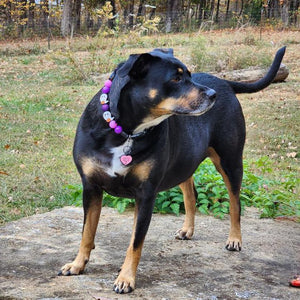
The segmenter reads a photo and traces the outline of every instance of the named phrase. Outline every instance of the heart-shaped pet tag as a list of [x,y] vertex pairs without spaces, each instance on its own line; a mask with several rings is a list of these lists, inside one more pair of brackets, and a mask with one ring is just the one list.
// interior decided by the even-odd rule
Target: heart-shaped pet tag
[[126,165],[130,164],[132,160],[132,156],[130,155],[122,155],[120,159],[121,163],[126,166]]

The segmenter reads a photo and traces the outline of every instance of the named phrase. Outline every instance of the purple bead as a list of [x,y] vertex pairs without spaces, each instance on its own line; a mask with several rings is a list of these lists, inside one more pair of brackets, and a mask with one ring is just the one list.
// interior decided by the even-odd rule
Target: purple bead
[[118,125],[114,130],[116,134],[120,134],[123,130],[121,126]]
[[106,80],[104,85],[109,88],[111,87],[112,83],[112,81],[110,80]]
[[104,111],[108,111],[109,109],[109,105],[107,104],[103,104],[102,107],[103,112]]
[[106,94],[109,93],[110,89],[109,87],[105,86],[102,88],[102,93]]
[[113,120],[109,122],[109,127],[113,129],[115,129],[117,127],[117,123]]

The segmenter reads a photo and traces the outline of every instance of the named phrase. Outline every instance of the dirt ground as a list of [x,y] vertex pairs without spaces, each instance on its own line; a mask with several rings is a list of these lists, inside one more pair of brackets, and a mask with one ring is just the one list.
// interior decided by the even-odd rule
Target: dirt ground
[[124,295],[115,294],[112,290],[114,280],[123,261],[130,238],[133,216],[131,212],[120,214],[113,209],[103,208],[96,238],[96,248],[93,252],[84,274],[79,276],[63,277],[56,276],[60,267],[74,258],[77,252],[81,236],[82,216],[81,208],[67,207],[47,213],[33,216],[9,223],[0,228],[0,299],[99,299],[103,300],[120,299],[233,299],[300,299],[300,288],[288,287],[289,280],[300,271],[300,224],[286,220],[276,221],[269,219],[259,219],[259,213],[254,209],[248,209],[242,218],[243,250],[239,253],[225,251],[224,246],[229,228],[229,220],[221,220],[205,216],[197,215],[194,239],[190,241],[179,241],[174,239],[174,232],[182,226],[183,216],[177,217],[173,215],[154,215],[145,242],[142,257],[137,276],[136,289],[133,293]]

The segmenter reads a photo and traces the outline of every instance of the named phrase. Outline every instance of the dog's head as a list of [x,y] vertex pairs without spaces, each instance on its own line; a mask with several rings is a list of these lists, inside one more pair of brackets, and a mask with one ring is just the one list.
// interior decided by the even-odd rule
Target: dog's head
[[[157,124],[166,118],[172,115],[201,115],[210,109],[214,104],[216,92],[209,88],[193,82],[191,75],[186,66],[173,56],[173,49],[164,50],[160,49],[156,49],[149,53],[131,55],[127,61],[119,66],[116,72],[112,85],[110,93],[110,108],[113,116],[117,118],[122,118],[129,113],[132,118],[138,118],[138,126],[140,130]],[[139,130],[135,129],[135,132]]]

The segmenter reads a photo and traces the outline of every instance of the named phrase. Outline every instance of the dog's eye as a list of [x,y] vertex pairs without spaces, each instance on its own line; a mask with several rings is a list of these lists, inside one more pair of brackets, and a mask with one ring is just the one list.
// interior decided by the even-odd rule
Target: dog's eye
[[176,76],[176,77],[172,79],[172,82],[178,83],[181,82],[182,79],[181,76]]

